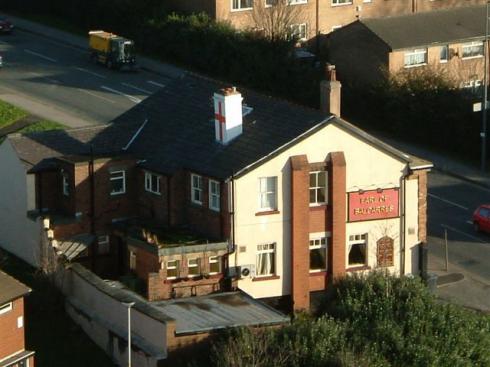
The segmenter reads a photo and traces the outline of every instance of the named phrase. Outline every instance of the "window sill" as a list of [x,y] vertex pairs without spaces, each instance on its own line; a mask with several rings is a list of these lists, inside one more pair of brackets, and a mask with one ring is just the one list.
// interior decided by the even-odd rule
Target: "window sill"
[[253,10],[253,7],[248,7],[250,8],[233,9],[230,10],[231,13],[240,12]]
[[346,269],[346,272],[351,272],[360,271],[371,270],[371,267],[367,265],[361,265],[359,266],[354,266]]
[[419,67],[425,66],[428,64],[426,63],[421,63],[423,64],[409,65],[405,65],[404,68],[407,69]]
[[477,56],[461,57],[462,60],[467,60],[476,59],[483,58],[483,55],[477,55]]
[[155,196],[160,196],[162,195],[161,192],[152,191],[145,189],[145,192],[148,194],[157,195]]
[[256,211],[255,216],[259,216],[268,215],[278,214],[281,212],[277,210],[268,210],[270,211],[265,211],[257,212]]
[[310,271],[309,276],[325,276],[327,275],[327,271],[325,270],[323,271]]
[[316,211],[325,210],[328,206],[327,202],[322,204],[315,204],[311,205],[310,203],[309,210],[312,211]]
[[260,281],[267,281],[280,279],[280,276],[276,275],[271,275],[273,276],[254,277],[252,280],[253,282]]
[[330,5],[333,7],[337,7],[346,6],[353,5],[353,3],[351,2],[347,2],[349,3],[334,4]]
[[440,60],[440,63],[443,64],[448,63],[448,60]]

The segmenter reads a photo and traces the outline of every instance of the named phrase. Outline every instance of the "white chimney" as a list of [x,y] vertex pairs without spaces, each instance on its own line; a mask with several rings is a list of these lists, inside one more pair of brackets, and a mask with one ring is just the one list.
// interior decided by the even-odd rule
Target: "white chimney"
[[213,98],[214,100],[215,136],[216,140],[223,144],[227,144],[242,133],[242,124],[243,120],[242,113],[242,97],[235,87],[230,88],[225,88],[214,94]]
[[326,65],[326,80],[321,81],[320,86],[320,109],[323,113],[328,114],[333,114],[337,116],[341,116],[341,84],[336,78],[336,71],[334,65]]

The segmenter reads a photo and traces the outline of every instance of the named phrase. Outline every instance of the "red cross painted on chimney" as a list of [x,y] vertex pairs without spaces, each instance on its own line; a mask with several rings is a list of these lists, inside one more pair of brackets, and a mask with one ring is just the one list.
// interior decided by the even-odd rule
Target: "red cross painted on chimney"
[[223,141],[223,129],[225,122],[226,122],[225,117],[222,113],[222,103],[220,102],[218,102],[218,113],[215,113],[215,119],[219,122],[220,132],[220,141]]

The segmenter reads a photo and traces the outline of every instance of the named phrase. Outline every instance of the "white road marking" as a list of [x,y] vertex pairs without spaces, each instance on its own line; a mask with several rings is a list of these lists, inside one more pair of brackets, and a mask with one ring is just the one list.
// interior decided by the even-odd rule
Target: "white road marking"
[[45,79],[55,84],[61,84],[61,82],[55,79],[50,78],[46,77],[42,77]]
[[159,84],[161,83],[156,82],[149,80],[151,81],[147,81],[147,83],[154,85],[161,88],[163,88],[166,86],[163,84]]
[[445,228],[451,231],[458,233],[481,243],[488,244],[488,243],[475,236],[471,235],[459,230],[444,224],[441,224],[441,227]]
[[103,79],[106,79],[107,77],[101,74],[94,72],[91,71],[83,68],[78,67],[74,67],[76,70],[90,74],[94,76],[96,76]]
[[148,94],[152,94],[153,93],[149,91],[142,88],[140,88],[131,84],[127,83],[120,83],[123,85],[127,87],[132,88],[141,92]]
[[106,86],[102,85],[101,88],[105,90],[109,91],[113,93],[120,94],[118,95],[124,96],[131,100],[132,102],[136,103],[140,103],[142,100],[133,96],[126,94],[122,92]]
[[473,221],[469,220],[467,220],[466,223],[472,225],[473,225]]
[[47,56],[41,54],[27,49],[24,49],[24,53],[25,52],[29,54],[34,55],[46,60],[56,63],[57,61],[57,60]]
[[116,103],[116,102],[110,99],[96,94],[83,89],[77,88],[78,91],[82,92],[97,98],[107,101],[111,103]]
[[448,204],[452,205],[463,210],[469,211],[468,210],[470,209],[462,205],[456,203],[449,200],[444,199],[440,197],[430,193],[428,193],[428,196],[441,201]]

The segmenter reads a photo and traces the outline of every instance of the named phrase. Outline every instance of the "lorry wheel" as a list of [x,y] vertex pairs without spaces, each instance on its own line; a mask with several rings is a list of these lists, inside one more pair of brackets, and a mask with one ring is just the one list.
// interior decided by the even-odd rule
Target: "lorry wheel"
[[107,68],[112,69],[113,69],[113,62],[110,60],[108,60],[107,63]]
[[91,63],[96,64],[97,64],[97,56],[96,54],[92,54],[91,53],[90,58]]

